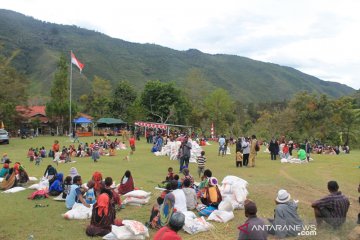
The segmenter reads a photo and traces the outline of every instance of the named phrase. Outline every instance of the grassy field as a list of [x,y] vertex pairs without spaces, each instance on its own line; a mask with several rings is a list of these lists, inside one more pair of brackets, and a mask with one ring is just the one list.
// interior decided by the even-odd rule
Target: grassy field
[[[265,218],[273,217],[274,201],[277,191],[281,188],[287,189],[293,198],[299,200],[299,214],[305,223],[315,223],[311,206],[311,202],[327,194],[327,181],[332,180],[338,181],[341,191],[350,198],[351,204],[346,224],[338,232],[325,227],[317,229],[317,236],[292,238],[293,239],[346,239],[346,235],[355,227],[356,217],[360,209],[358,199],[357,187],[360,181],[360,151],[352,151],[349,155],[342,154],[338,156],[322,155],[313,155],[315,161],[305,165],[287,164],[282,164],[278,161],[270,161],[270,156],[261,150],[258,155],[255,168],[235,168],[234,154],[223,157],[217,157],[217,144],[203,147],[207,157],[207,166],[220,181],[227,175],[234,175],[249,181],[249,198],[255,201],[258,206],[258,216]],[[67,211],[63,202],[57,202],[50,199],[36,201],[27,199],[33,190],[26,190],[15,194],[0,194],[0,239],[27,239],[29,235],[33,235],[35,239],[89,239],[85,234],[85,229],[90,221],[64,220],[61,215]],[[118,183],[126,169],[132,172],[136,187],[153,192],[150,204],[142,207],[128,206],[117,213],[117,217],[123,219],[132,219],[144,222],[148,220],[152,206],[160,192],[153,188],[165,178],[169,165],[178,170],[178,161],[169,161],[168,157],[157,157],[150,153],[150,145],[145,143],[143,139],[137,142],[137,149],[129,162],[122,159],[128,154],[129,150],[119,150],[116,157],[102,157],[98,163],[93,163],[90,158],[75,158],[76,163],[60,164],[57,168],[58,172],[63,172],[66,177],[71,167],[76,167],[84,182],[89,179],[94,171],[101,171],[104,177],[110,176]],[[61,146],[70,144],[69,139],[64,137],[39,137],[35,139],[11,139],[10,145],[0,145],[0,154],[7,152],[13,162],[18,161],[24,164],[29,175],[40,178],[43,174],[47,165],[52,161],[46,157],[38,168],[26,158],[27,150],[31,147],[39,147],[44,146],[48,150],[56,138],[60,141]],[[190,235],[182,231],[180,233],[183,239],[235,239],[238,234],[237,227],[245,221],[244,210],[235,210],[235,219],[225,224],[213,223],[215,227],[212,231],[195,235]],[[196,164],[190,164],[190,171],[195,178],[195,181],[199,181],[196,171]],[[95,138],[80,138],[81,141],[90,143]],[[37,203],[50,206],[42,208],[34,208]],[[235,146],[230,150],[233,154]],[[152,229],[150,235],[155,234]]]

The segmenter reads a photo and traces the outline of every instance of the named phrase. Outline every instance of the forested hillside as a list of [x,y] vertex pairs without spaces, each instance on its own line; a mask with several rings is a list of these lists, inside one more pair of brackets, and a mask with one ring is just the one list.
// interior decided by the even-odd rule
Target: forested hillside
[[195,68],[200,69],[209,86],[213,89],[220,87],[228,91],[233,98],[247,103],[254,102],[279,101],[292,98],[295,93],[301,91],[306,91],[317,94],[325,94],[331,97],[338,97],[353,93],[354,89],[342,84],[324,81],[291,68],[274,64],[261,62],[238,56],[220,54],[214,55],[203,53],[197,50],[179,51],[152,44],[139,44],[112,38],[101,33],[80,28],[76,26],[67,26],[43,22],[12,11],[0,10],[0,42],[3,46],[2,50],[5,54],[9,54],[15,50],[21,50],[12,63],[17,70],[25,74],[30,80],[29,94],[47,96],[56,70],[56,64],[61,54],[65,54],[70,57],[70,50],[74,51],[78,59],[85,64],[83,75],[74,70],[74,99],[91,90],[90,82],[97,76],[111,81],[113,85],[122,80],[130,81],[137,89],[142,89],[148,80],[159,80],[163,82],[173,81],[180,87],[184,86],[185,80],[191,69]]

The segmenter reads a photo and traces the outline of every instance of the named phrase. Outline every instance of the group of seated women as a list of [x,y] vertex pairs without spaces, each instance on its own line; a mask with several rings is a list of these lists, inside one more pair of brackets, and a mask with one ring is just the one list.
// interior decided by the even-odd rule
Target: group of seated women
[[2,182],[1,181],[0,189],[3,190],[7,190],[14,187],[23,185],[29,181],[29,177],[24,167],[20,162],[16,162],[13,167],[10,167],[11,162],[9,158],[4,162],[3,167],[0,171],[0,177],[4,178]]

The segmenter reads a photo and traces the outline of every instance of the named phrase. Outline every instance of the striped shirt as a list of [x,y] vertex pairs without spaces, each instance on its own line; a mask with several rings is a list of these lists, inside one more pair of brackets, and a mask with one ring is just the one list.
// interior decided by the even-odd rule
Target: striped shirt
[[343,195],[340,191],[332,193],[331,193],[323,198],[313,203],[313,207],[315,207],[321,209],[325,208],[329,211],[334,223],[339,226],[340,225],[345,222],[350,203],[347,197]]
[[199,167],[205,167],[206,157],[205,156],[201,156],[201,155],[197,157],[198,168]]

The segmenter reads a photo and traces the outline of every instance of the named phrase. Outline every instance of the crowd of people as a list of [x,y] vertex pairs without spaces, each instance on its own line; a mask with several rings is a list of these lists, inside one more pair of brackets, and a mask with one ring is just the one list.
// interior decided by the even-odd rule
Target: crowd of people
[[[212,211],[216,210],[223,199],[219,187],[219,183],[211,170],[206,168],[205,150],[197,158],[197,174],[202,181],[197,185],[189,169],[189,160],[192,146],[186,134],[181,139],[181,144],[178,152],[179,166],[179,174],[175,174],[173,168],[169,167],[166,176],[159,186],[163,188],[151,210],[149,220],[146,224],[149,228],[159,229],[153,237],[158,240],[171,239],[182,239],[177,233],[183,226],[185,221],[184,211],[197,211],[200,216],[208,216]],[[100,171],[95,171],[85,185],[81,176],[75,167],[71,168],[66,176],[50,164],[46,167],[43,177],[47,179],[49,183],[48,194],[52,196],[61,196],[65,201],[66,209],[72,209],[75,203],[89,207],[93,205],[91,220],[85,231],[88,236],[103,236],[111,232],[111,225],[122,226],[122,220],[116,217],[117,211],[125,207],[120,200],[122,196],[136,189],[134,180],[130,171],[126,171],[120,179],[118,187],[114,185],[112,176],[104,177]],[[275,201],[274,218],[264,219],[257,217],[257,206],[254,201],[246,200],[244,204],[247,231],[240,230],[238,239],[267,239],[268,233],[280,238],[298,236],[299,229],[293,228],[279,228],[275,226],[303,226],[304,222],[297,213],[298,204],[286,189],[279,189]],[[314,210],[314,215],[318,227],[324,222],[335,229],[340,227],[345,221],[350,204],[349,199],[340,192],[338,182],[329,180],[327,187],[330,194],[323,198],[313,202],[311,206]],[[58,141],[56,140],[50,150],[48,156],[52,157],[56,163],[63,160],[66,162],[73,157],[90,157],[95,162],[104,154],[110,154],[112,149],[118,149],[122,143],[117,140],[101,139],[89,144],[80,142],[77,149],[72,145],[61,149]],[[218,139],[219,148],[218,152],[219,156],[225,155],[228,144],[235,144],[236,158],[236,167],[255,167],[257,153],[260,149],[260,145],[255,135],[249,137],[242,137],[235,141],[229,141],[223,136]],[[0,186],[0,190],[6,190],[16,186],[21,186],[29,181],[29,177],[23,165],[17,161],[12,168],[11,161],[5,153],[1,160],[3,167],[0,171],[0,177],[4,178]],[[280,151],[286,156],[292,154],[295,144],[282,141],[279,146],[278,141],[272,139],[268,146],[272,160],[276,160],[277,154],[273,154],[273,149]],[[45,147],[39,148],[30,148],[27,155],[30,161],[36,161],[37,157],[42,158],[46,157]],[[305,142],[300,148],[298,153],[301,158],[308,159],[311,151],[309,142]],[[135,136],[129,138],[130,154],[135,152]],[[154,144],[160,147],[164,144],[162,135],[158,133]],[[252,226],[269,226],[261,229]]]

